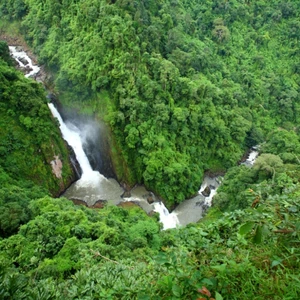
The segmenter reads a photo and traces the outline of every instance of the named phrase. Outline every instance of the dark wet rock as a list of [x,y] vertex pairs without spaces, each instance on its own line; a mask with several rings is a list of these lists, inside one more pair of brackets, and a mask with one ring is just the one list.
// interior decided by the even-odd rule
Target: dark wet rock
[[147,197],[147,201],[150,205],[151,204],[155,202],[155,200],[152,196],[148,196],[150,197]]
[[33,70],[30,66],[26,66],[24,69],[25,73],[28,73],[32,71]]
[[72,164],[72,169],[73,167],[74,174],[76,174],[76,176],[75,180],[79,179],[81,177],[82,173],[82,171],[79,163],[76,157],[76,155],[73,148],[69,145],[67,143],[67,148],[69,153],[69,157]]
[[210,186],[206,186],[204,190],[201,192],[204,197],[209,197],[210,193],[211,193],[211,189]]
[[82,200],[73,198],[70,198],[72,199],[68,199],[70,200],[76,205],[82,205],[87,207],[88,206],[86,202]]
[[208,210],[210,206],[207,204],[203,204],[202,206],[203,212],[206,212]]
[[23,63],[25,66],[29,63],[26,58],[22,57],[18,57],[19,61]]
[[151,204],[155,202],[156,200],[154,194],[150,193],[148,194],[150,195],[147,195],[146,199],[149,204]]
[[38,82],[42,83],[45,87],[50,89],[51,85],[51,83],[53,80],[52,75],[48,73],[46,73],[44,66],[40,66],[40,69],[38,73],[34,75],[34,79]]
[[151,210],[148,214],[149,217],[152,217],[156,214],[158,213],[153,210]]
[[70,198],[69,200],[70,200],[76,205],[81,205],[92,208],[104,208],[106,206],[107,202],[107,200],[97,200],[94,204],[90,206],[83,200],[74,198]]
[[196,202],[196,206],[203,206],[203,205],[205,201],[203,200]]
[[95,208],[104,208],[107,204],[107,200],[98,200],[90,207]]
[[143,195],[143,198],[146,199],[149,204],[151,204],[155,202],[157,200],[155,196],[152,192],[150,192],[148,193]]
[[124,192],[121,196],[121,198],[130,198],[131,196],[131,192],[129,191],[124,191]]

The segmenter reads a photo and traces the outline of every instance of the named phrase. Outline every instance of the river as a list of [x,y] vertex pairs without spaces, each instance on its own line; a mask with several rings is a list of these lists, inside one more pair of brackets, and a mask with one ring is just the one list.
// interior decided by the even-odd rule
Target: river
[[[151,192],[146,190],[144,186],[136,186],[130,192],[130,197],[122,197],[124,190],[116,180],[111,178],[107,178],[97,171],[92,168],[84,149],[83,145],[86,135],[90,132],[83,132],[83,128],[78,128],[72,120],[63,120],[59,112],[53,104],[49,103],[48,105],[54,117],[58,119],[63,137],[73,149],[82,171],[81,178],[68,188],[63,195],[69,199],[84,201],[88,206],[92,206],[99,202],[104,202],[108,205],[117,205],[123,202],[134,202],[148,213],[152,211],[158,212],[164,229],[174,228],[178,226],[184,226],[190,223],[199,221],[203,216],[207,208],[211,206],[213,197],[216,193],[218,187],[222,181],[222,177],[205,177],[200,187],[197,195],[191,199],[187,199],[181,203],[170,213],[161,201]],[[18,63],[21,69],[25,70],[25,77],[35,77],[41,69],[37,66],[33,65],[32,61],[24,51],[18,47],[10,46],[9,48],[12,56]],[[244,163],[248,165],[252,165],[258,155],[258,151],[252,151],[247,159]]]

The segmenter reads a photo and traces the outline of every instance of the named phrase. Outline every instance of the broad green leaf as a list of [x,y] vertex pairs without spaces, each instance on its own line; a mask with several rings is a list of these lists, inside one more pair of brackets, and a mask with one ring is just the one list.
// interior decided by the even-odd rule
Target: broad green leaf
[[273,260],[271,264],[271,268],[272,268],[280,264],[281,264],[282,260]]
[[201,283],[205,285],[208,285],[213,286],[213,282],[209,279],[207,278],[205,278],[201,280]]
[[221,293],[220,295],[217,291],[215,294],[215,299],[218,300],[223,300],[223,297],[221,295]]
[[182,289],[181,288],[178,284],[174,283],[172,287],[172,291],[174,296],[179,297],[181,297],[182,293]]
[[262,227],[261,225],[257,225],[254,237],[253,238],[253,242],[256,244],[260,244],[262,241]]
[[227,264],[226,263],[224,264],[219,265],[215,266],[213,266],[210,268],[217,270],[221,272],[225,272],[226,270]]
[[254,224],[254,222],[248,222],[244,224],[240,227],[239,232],[239,234],[244,235],[245,235],[250,232],[253,228]]

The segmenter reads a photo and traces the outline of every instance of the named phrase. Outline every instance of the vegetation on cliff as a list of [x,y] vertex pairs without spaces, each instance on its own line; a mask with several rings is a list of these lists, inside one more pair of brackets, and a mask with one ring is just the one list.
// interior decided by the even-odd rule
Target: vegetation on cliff
[[[41,85],[30,79],[25,78],[23,74],[16,71],[11,58],[6,43],[1,41],[0,44],[0,150],[0,166],[4,173],[16,180],[27,180],[44,187],[53,195],[57,195],[65,189],[74,179],[74,173],[69,158],[69,153],[65,141],[62,139],[58,125],[54,120],[48,108],[45,93]],[[56,176],[53,172],[51,164],[55,159],[57,155],[63,163],[62,172],[62,176]]]

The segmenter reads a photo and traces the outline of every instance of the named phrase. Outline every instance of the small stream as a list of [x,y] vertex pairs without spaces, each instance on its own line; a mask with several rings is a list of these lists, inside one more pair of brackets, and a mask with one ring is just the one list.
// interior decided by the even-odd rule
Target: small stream
[[[49,103],[48,105],[54,117],[58,119],[63,137],[73,149],[82,171],[81,178],[69,187],[63,195],[69,199],[84,201],[88,206],[92,206],[101,201],[107,203],[107,205],[116,205],[122,202],[133,202],[140,206],[145,212],[149,213],[153,211],[158,212],[160,216],[160,220],[163,224],[163,229],[175,228],[178,226],[183,226],[200,220],[207,209],[211,206],[213,197],[222,181],[222,177],[205,177],[199,190],[197,195],[191,199],[187,199],[181,203],[170,213],[161,201],[151,192],[146,190],[144,186],[136,186],[130,192],[130,197],[123,198],[124,190],[116,180],[111,178],[107,178],[92,168],[84,149],[83,145],[86,132],[83,133],[71,120],[63,120],[59,112],[53,104]],[[18,63],[20,67],[25,73],[25,77],[35,77],[41,69],[37,66],[33,65],[32,61],[24,51],[18,47],[10,45],[9,49],[12,56]],[[256,150],[251,152],[248,158],[243,164],[251,166],[254,162],[258,154]]]

